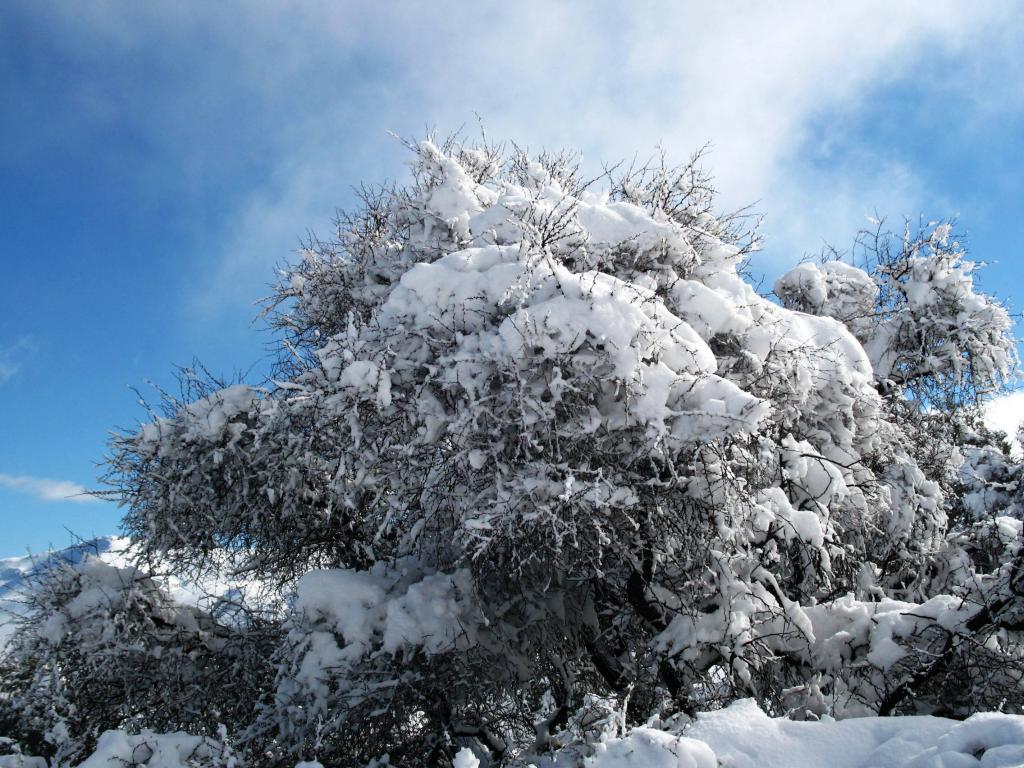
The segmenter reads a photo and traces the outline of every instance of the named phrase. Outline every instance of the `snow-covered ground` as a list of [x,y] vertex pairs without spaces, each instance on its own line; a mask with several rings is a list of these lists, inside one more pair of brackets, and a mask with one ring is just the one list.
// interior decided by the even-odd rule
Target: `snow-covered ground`
[[987,768],[1024,766],[1024,717],[991,713],[976,715],[963,722],[933,717],[852,718],[840,721],[800,722],[768,718],[751,700],[743,700],[721,711],[701,715],[695,724],[685,732],[687,737],[702,741],[713,750],[722,768],[883,768],[954,768],[980,766]]
[[[741,700],[722,710],[699,714],[695,722],[676,729],[635,728],[625,737],[597,745],[594,755],[583,758],[583,768],[1019,768],[1024,765],[1024,717],[994,713],[978,714],[962,722],[936,717],[867,717],[836,721],[827,718],[819,722],[799,722],[770,718],[751,700]],[[465,749],[456,762],[456,768],[476,768],[484,765]],[[551,762],[552,767],[581,765],[573,759]]]
[[[933,717],[854,718],[841,721],[801,722],[769,718],[750,700],[742,700],[720,711],[700,714],[695,722],[677,729],[635,728],[625,737],[598,744],[590,755],[564,754],[537,764],[538,768],[1018,768],[1024,765],[1024,717],[994,713],[978,714],[963,722]],[[97,750],[78,768],[122,768],[126,765],[166,768],[183,768],[217,762],[222,753],[218,742],[184,734],[131,734],[111,730],[101,737]],[[0,758],[0,768],[46,768],[45,761],[13,755]],[[456,756],[455,768],[487,768],[485,764],[466,747]],[[318,762],[304,762],[295,768],[322,768]]]

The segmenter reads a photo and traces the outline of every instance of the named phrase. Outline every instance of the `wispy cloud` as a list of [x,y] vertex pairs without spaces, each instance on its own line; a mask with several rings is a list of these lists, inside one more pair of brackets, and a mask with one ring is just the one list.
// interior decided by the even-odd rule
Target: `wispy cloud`
[[35,350],[36,345],[30,337],[24,336],[6,344],[0,344],[0,383],[7,381],[16,375],[21,369],[25,358]]
[[95,497],[87,494],[87,489],[79,484],[70,481],[21,475],[13,475],[0,473],[0,487],[30,495],[44,501],[65,501],[81,503],[88,503],[100,501]]
[[[424,4],[313,1],[288,6],[248,5],[210,12],[209,7],[158,3],[135,6],[127,16],[119,3],[58,6],[64,33],[79,48],[172,57],[177,67],[200,61],[203,73],[150,109],[134,110],[153,122],[146,129],[166,142],[189,142],[189,149],[178,153],[200,167],[215,165],[227,145],[197,141],[192,127],[182,125],[200,106],[212,131],[220,121],[239,131],[258,124],[259,136],[244,134],[238,141],[259,142],[266,171],[217,218],[223,223],[213,262],[204,262],[196,306],[234,305],[252,299],[271,277],[271,265],[289,255],[307,229],[328,230],[334,206],[344,203],[348,187],[364,179],[380,181],[401,171],[385,129],[406,133],[427,123],[446,131],[482,115],[491,133],[530,145],[579,147],[592,164],[648,152],[661,142],[679,157],[711,140],[714,150],[710,161],[727,208],[759,201],[772,251],[790,260],[802,250],[851,234],[875,208],[915,216],[923,207],[924,189],[910,162],[864,142],[857,157],[831,158],[828,142],[840,135],[894,83],[914,81],[916,87],[986,93],[985,104],[1021,104],[993,73],[1015,59],[1022,28],[1009,3],[974,4],[945,0],[893,4],[882,0],[844,5],[813,3],[552,3],[540,0],[474,6],[448,0]],[[231,109],[255,109],[248,118],[218,113],[226,94],[245,94],[248,101],[231,103]],[[953,83],[935,80],[937,63],[956,75]],[[969,51],[971,68],[949,61]]]
[[[887,85],[917,76],[934,59],[951,56],[991,36],[1005,10],[999,6],[971,7],[962,3],[821,5],[705,4],[646,5],[582,12],[580,5],[525,2],[497,9],[445,12],[434,4],[385,20],[359,16],[364,46],[388,49],[394,81],[370,99],[342,92],[297,119],[335,127],[333,131],[303,130],[282,142],[278,173],[272,183],[254,190],[226,228],[218,273],[205,290],[219,301],[267,279],[270,264],[286,256],[305,227],[323,227],[338,184],[383,177],[372,161],[359,168],[349,153],[385,147],[384,128],[403,130],[420,120],[435,121],[442,129],[456,127],[480,112],[494,135],[537,145],[579,147],[592,164],[648,152],[661,142],[679,157],[710,140],[714,147],[710,160],[726,207],[755,203],[767,214],[766,231],[772,254],[787,261],[819,246],[822,238],[844,243],[874,210],[914,216],[924,207],[925,189],[909,164],[879,148],[863,147],[859,158],[831,159],[820,135],[840,135]],[[351,49],[352,16],[320,6],[315,50]],[[295,72],[317,63],[292,59]]]

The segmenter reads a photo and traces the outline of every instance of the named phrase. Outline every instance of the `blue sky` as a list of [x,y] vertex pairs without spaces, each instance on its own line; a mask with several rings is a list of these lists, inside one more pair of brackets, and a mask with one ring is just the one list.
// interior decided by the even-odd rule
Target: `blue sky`
[[387,132],[419,136],[428,125],[446,131],[483,119],[490,134],[526,145],[579,148],[588,164],[647,154],[660,142],[679,160],[708,140],[724,208],[753,202],[765,215],[766,248],[754,265],[771,277],[827,242],[844,246],[869,215],[957,217],[975,258],[991,262],[982,284],[1018,307],[1024,306],[1024,264],[1016,230],[1024,220],[1024,19],[1009,3],[773,4],[539,2],[499,3],[355,3],[48,2],[11,0],[0,6],[0,205],[4,291],[0,328],[0,556],[116,530],[119,512],[113,504],[65,497],[95,483],[110,429],[132,426],[143,414],[130,387],[170,383],[174,366],[199,358],[215,372],[265,371],[268,337],[255,323],[255,301],[307,232],[329,233],[332,213],[351,202],[351,185],[402,177],[403,150]]

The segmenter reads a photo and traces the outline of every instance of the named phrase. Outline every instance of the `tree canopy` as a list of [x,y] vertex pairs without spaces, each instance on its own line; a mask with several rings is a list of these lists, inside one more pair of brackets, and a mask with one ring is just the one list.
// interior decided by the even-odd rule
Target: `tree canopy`
[[[582,755],[600,733],[753,697],[769,712],[800,718],[1024,708],[1020,466],[980,420],[980,404],[1017,372],[1011,318],[999,301],[981,291],[951,223],[861,234],[851,252],[796,265],[761,296],[745,274],[746,258],[759,246],[754,217],[716,212],[711,181],[697,156],[677,167],[663,157],[585,179],[574,156],[454,139],[409,142],[411,178],[404,186],[361,187],[361,208],[340,215],[336,238],[312,242],[279,276],[265,312],[280,352],[272,378],[260,385],[196,380],[137,428],[113,437],[106,480],[122,503],[139,570],[66,565],[43,580],[30,615],[4,656],[0,699],[22,731],[74,757],[108,728],[143,726],[220,738],[256,765],[306,758],[359,767],[386,754],[394,765],[449,765],[463,746],[498,764],[543,764],[559,751]],[[248,584],[209,609],[183,608],[161,592],[159,573]],[[195,711],[195,684],[231,691],[212,714]]]

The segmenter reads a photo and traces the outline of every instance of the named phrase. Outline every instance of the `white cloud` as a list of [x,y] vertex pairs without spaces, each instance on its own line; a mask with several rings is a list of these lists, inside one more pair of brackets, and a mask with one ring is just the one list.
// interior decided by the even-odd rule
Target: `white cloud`
[[[348,186],[402,173],[385,130],[414,131],[425,123],[453,129],[481,114],[492,134],[527,144],[578,147],[592,163],[646,153],[660,142],[680,157],[709,140],[723,205],[733,207],[760,200],[771,253],[788,261],[827,240],[847,239],[873,210],[915,215],[923,208],[924,191],[911,166],[884,147],[862,146],[857,158],[830,156],[830,146],[891,83],[912,81],[963,93],[1011,91],[1013,85],[976,87],[986,73],[956,60],[1013,59],[1022,33],[1011,4],[954,2],[768,3],[554,3],[532,0],[512,4],[324,2],[246,6],[223,12],[173,3],[136,5],[127,16],[119,4],[90,4],[61,12],[66,33],[98,49],[107,44],[123,51],[163,51],[182,60],[216,50],[218,58],[202,58],[204,77],[195,83],[199,108],[213,107],[228,89],[243,91],[261,103],[259,118],[270,139],[272,171],[224,215],[220,241],[196,288],[200,309],[251,300],[271,278],[271,265],[289,255],[308,228],[324,233]],[[184,102],[151,119],[172,142],[193,111]],[[949,81],[936,81],[928,66],[941,62]],[[199,49],[177,50],[197,39],[208,41]]]
[[985,424],[991,428],[1001,430],[1007,434],[1017,456],[1021,456],[1021,447],[1016,439],[1019,427],[1024,423],[1024,390],[1017,390],[993,399],[985,407]]
[[0,383],[7,381],[19,373],[22,367],[25,357],[35,350],[35,344],[30,337],[23,336],[8,344],[0,344]]
[[95,496],[87,495],[87,489],[79,484],[69,481],[21,475],[12,475],[0,473],[0,487],[30,495],[42,501],[67,501],[81,503],[87,503],[99,501]]
[[[286,148],[278,183],[257,191],[230,228],[218,277],[208,288],[217,296],[252,286],[253,274],[267,275],[267,264],[284,256],[307,226],[321,228],[325,218],[310,219],[320,195],[332,187],[323,169],[339,172],[354,132],[361,146],[384,146],[383,128],[400,129],[423,118],[454,128],[480,111],[493,134],[532,144],[581,147],[593,162],[648,152],[660,141],[680,156],[710,140],[714,147],[710,162],[728,207],[761,201],[771,253],[791,260],[793,250],[816,249],[823,238],[847,240],[874,210],[917,215],[924,193],[910,166],[882,151],[866,151],[853,162],[826,162],[827,170],[814,169],[807,159],[813,121],[825,121],[824,136],[845,131],[845,124],[887,84],[910,76],[919,62],[960,51],[989,35],[1006,12],[1000,5],[971,6],[955,2],[826,4],[687,4],[634,3],[627,12],[620,7],[529,2],[470,10],[461,4],[433,3],[403,10],[391,17],[332,6],[308,7],[304,22],[315,21],[325,44],[306,47],[306,51],[346,49],[354,24],[364,32],[363,45],[387,47],[405,100],[364,104],[355,127]],[[349,104],[341,93],[337,103],[319,105],[316,117],[343,127]],[[344,163],[349,182],[383,177],[377,168]],[[314,60],[292,63],[297,72],[316,65]]]
[[20,369],[20,364],[12,360],[10,360],[3,350],[0,350],[0,382],[6,381],[13,377]]

